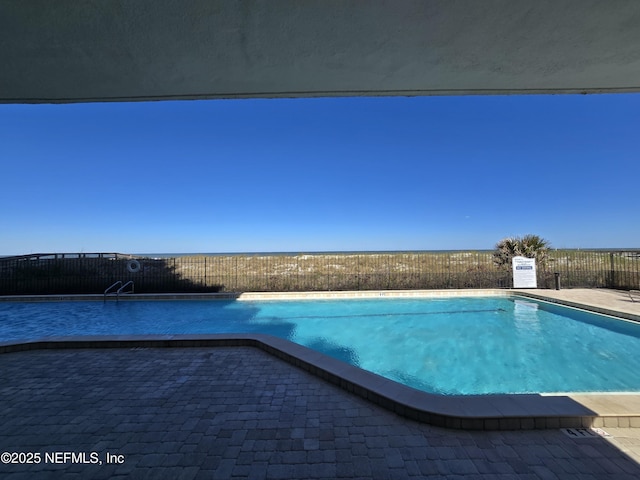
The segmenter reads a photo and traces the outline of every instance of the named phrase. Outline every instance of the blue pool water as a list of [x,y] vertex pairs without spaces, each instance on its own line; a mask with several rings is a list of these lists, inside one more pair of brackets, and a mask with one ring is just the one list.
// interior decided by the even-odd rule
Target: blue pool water
[[440,394],[466,394],[640,391],[640,325],[542,302],[504,297],[445,299],[376,299],[316,301],[209,301],[103,302],[0,303],[0,341],[64,335],[163,334],[246,332],[267,333],[293,341],[418,389]]

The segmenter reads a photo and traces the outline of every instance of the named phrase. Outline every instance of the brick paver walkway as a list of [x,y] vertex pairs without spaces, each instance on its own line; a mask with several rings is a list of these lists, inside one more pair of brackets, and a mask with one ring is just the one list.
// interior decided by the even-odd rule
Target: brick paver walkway
[[[640,465],[606,439],[571,439],[558,430],[518,432],[473,432],[441,429],[401,418],[254,348],[116,349],[34,351],[0,355],[0,452],[36,452],[42,456],[38,465],[0,464],[0,479],[80,478],[187,479],[245,478],[256,479],[368,478],[551,479],[640,479]],[[86,453],[87,465],[62,452]],[[632,438],[626,442],[632,451],[638,443]]]

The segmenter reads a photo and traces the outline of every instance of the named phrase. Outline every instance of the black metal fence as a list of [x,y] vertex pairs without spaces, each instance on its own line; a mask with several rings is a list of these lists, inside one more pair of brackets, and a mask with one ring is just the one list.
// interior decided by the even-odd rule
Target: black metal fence
[[[276,291],[316,291],[396,289],[507,288],[512,286],[511,270],[494,265],[492,251],[457,251],[451,252],[361,253],[280,255],[276,254],[189,256],[162,258],[137,257],[113,253],[79,254],[41,254],[0,258],[0,295],[95,293],[101,293],[114,282],[133,280],[137,293]],[[561,288],[596,287],[623,289],[640,289],[640,251],[556,250],[549,252],[547,264],[538,265],[538,287],[555,289],[555,273],[559,273]]]

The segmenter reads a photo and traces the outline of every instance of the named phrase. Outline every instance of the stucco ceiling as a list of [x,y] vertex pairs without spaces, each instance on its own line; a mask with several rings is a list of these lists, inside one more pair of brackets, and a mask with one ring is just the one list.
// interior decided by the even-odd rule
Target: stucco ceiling
[[298,97],[358,95],[422,95],[640,92],[640,3],[636,0],[369,0],[218,0],[0,0],[0,103],[41,103],[247,97]]

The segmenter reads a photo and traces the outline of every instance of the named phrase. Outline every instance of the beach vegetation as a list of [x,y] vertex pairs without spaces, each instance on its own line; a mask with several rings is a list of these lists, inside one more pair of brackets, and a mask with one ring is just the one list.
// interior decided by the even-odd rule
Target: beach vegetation
[[528,234],[521,237],[506,237],[499,241],[495,246],[495,250],[493,254],[493,262],[500,268],[511,268],[512,258],[518,256],[522,256],[528,258],[534,258],[539,268],[546,269],[550,246],[550,242],[537,235],[532,234]]
[[352,253],[188,255],[165,257],[136,257],[142,267],[133,273],[126,267],[132,256],[120,254],[115,258],[50,258],[42,255],[0,259],[0,295],[91,293],[101,293],[116,281],[134,281],[136,293],[279,291],[320,291],[479,288],[510,288],[512,280],[510,259],[517,254],[534,258],[543,266],[537,270],[539,288],[554,288],[554,273],[560,273],[563,287],[636,289],[640,282],[640,250],[564,250],[550,249],[546,240],[534,235],[500,241],[495,250],[472,251],[372,252]]

